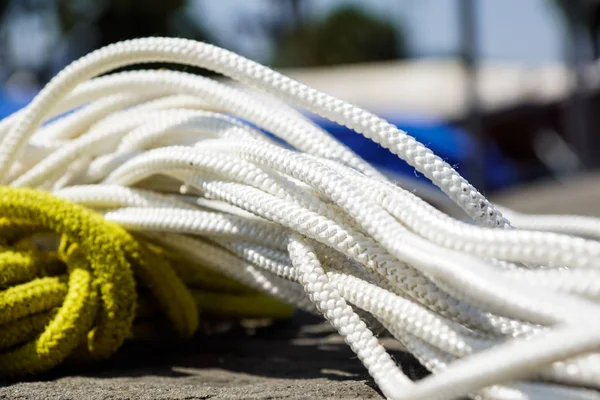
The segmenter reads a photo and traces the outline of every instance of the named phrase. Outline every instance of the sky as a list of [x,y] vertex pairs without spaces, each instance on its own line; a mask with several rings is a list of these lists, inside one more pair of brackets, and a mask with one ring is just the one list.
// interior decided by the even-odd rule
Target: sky
[[[488,60],[516,61],[531,64],[561,61],[564,53],[563,28],[559,16],[547,0],[477,0],[477,13],[481,56]],[[336,7],[346,4],[353,4],[366,9],[373,13],[403,24],[407,33],[412,54],[420,56],[436,56],[454,53],[458,47],[457,0],[304,0],[309,3],[305,11],[318,18],[323,16]],[[237,13],[244,13],[258,17],[268,12],[273,0],[249,0],[245,1],[233,0],[194,0],[191,7],[192,13],[201,16],[208,28],[229,39],[225,45],[257,60],[268,58],[269,46],[255,36],[241,34],[236,29],[237,20],[232,15],[231,10],[235,9]]]

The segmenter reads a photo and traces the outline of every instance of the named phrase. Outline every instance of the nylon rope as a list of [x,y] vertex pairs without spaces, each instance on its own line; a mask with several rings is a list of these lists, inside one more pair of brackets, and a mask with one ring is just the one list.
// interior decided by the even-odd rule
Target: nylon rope
[[[137,239],[115,224],[107,221],[100,215],[83,207],[40,191],[2,187],[0,191],[0,284],[3,288],[0,295],[0,376],[15,376],[42,372],[57,365],[67,358],[105,358],[114,352],[124,341],[136,332],[134,320],[154,314],[158,309],[169,320],[172,328],[180,337],[189,337],[198,329],[198,311],[216,313],[221,316],[286,318],[291,314],[291,308],[244,286]],[[50,242],[60,237],[60,242],[54,249]],[[138,295],[139,289],[150,294]]]
[[[178,288],[149,284],[169,305],[167,315],[184,335],[193,331],[192,314],[181,301],[199,308],[215,305],[212,295],[181,295],[193,280],[205,280],[203,288],[220,288],[227,297],[216,312],[290,314],[277,300],[323,316],[342,335],[388,399],[444,399],[465,396],[480,399],[598,398],[600,375],[600,331],[598,324],[600,289],[600,222],[590,217],[525,215],[497,208],[445,162],[405,132],[373,114],[218,47],[183,39],[147,38],[117,43],[93,52],[65,68],[22,110],[0,121],[0,179],[4,185],[35,189],[95,211],[94,220],[107,225],[92,236],[69,231],[56,254],[23,253],[19,248],[6,249],[13,277],[25,276],[34,267],[50,272],[57,262],[66,272],[35,278],[47,280],[48,292],[66,304],[72,287],[80,287],[87,300],[77,305],[106,311],[102,280],[122,279],[134,294],[132,276],[141,268],[147,276],[157,272],[128,253],[129,245],[163,261],[156,263],[182,281]],[[305,109],[348,127],[390,150],[431,180],[472,222],[456,219],[387,178],[296,110]],[[408,379],[373,332],[382,327],[433,373],[416,383]],[[163,70],[112,71],[129,65],[164,62],[203,67],[250,86],[251,90],[187,73]],[[88,331],[87,348],[98,353],[104,327],[97,319],[71,325],[78,335]],[[94,237],[125,241],[114,256],[88,246]],[[254,308],[238,298],[231,282],[264,294]],[[114,322],[130,328],[134,314],[123,312]],[[127,335],[123,333],[104,346],[112,352]],[[121,269],[94,257],[110,257],[122,263]],[[20,228],[21,220],[8,224],[8,231]],[[129,301],[123,310],[133,310],[135,299]],[[39,223],[33,213],[28,224]],[[2,308],[0,320],[10,317]]]

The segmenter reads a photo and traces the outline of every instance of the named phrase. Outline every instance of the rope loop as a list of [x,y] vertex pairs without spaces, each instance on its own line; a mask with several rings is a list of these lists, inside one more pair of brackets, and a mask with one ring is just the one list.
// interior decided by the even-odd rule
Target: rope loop
[[[102,358],[113,352],[128,336],[136,337],[158,309],[180,336],[190,336],[198,327],[198,311],[222,316],[286,318],[293,312],[289,305],[323,315],[346,340],[387,398],[409,400],[448,398],[505,399],[590,398],[588,389],[600,389],[600,331],[595,324],[600,311],[600,220],[587,217],[524,215],[499,209],[430,149],[382,118],[226,50],[203,43],[173,38],[144,38],[117,43],[95,51],[68,66],[45,86],[28,106],[0,122],[0,184],[51,191],[53,195],[22,189],[0,188],[0,373],[15,375],[47,369],[67,357]],[[397,155],[439,187],[440,191],[379,172],[296,109],[303,109],[348,127]],[[433,373],[421,381],[411,382],[376,337],[383,328]],[[176,71],[144,70],[109,73],[127,65],[163,62],[206,68],[279,99],[272,98],[220,81]],[[461,208],[476,224],[457,218]]]
[[[104,358],[110,355],[131,335],[138,297],[136,293],[136,276],[143,286],[149,289],[177,332],[183,336],[191,336],[198,327],[198,311],[193,296],[166,261],[117,225],[106,220],[100,215],[83,207],[40,191],[2,187],[0,191],[0,228],[3,245],[0,254],[0,282],[8,288],[0,293],[0,350],[0,375],[16,375],[39,372],[55,366],[76,350],[92,358]],[[32,232],[49,232],[60,236],[60,244],[56,252],[46,252],[35,249],[19,249],[25,237]]]

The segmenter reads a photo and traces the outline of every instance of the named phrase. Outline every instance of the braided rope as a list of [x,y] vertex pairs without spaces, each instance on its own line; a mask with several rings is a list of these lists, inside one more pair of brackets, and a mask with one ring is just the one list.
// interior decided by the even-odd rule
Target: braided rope
[[[0,294],[0,376],[14,376],[40,372],[56,366],[69,356],[104,358],[110,355],[131,335],[137,304],[145,299],[137,296],[136,285],[151,293],[153,299],[179,336],[190,337],[198,327],[198,311],[240,317],[288,317],[292,309],[219,275],[196,266],[176,255],[144,244],[113,223],[106,221],[102,216],[83,207],[39,191],[0,187],[0,283],[5,289]],[[60,246],[54,251],[41,251],[34,246],[35,234],[50,232],[61,237]]]
[[[377,116],[315,90],[246,59],[213,46],[182,39],[150,38],[118,43],[99,50],[73,63],[53,79],[27,108],[0,122],[0,179],[7,184],[50,190],[57,196],[90,208],[143,240],[128,240],[120,248],[123,254],[145,254],[142,249],[164,256],[186,286],[204,279],[203,288],[222,288],[229,297],[225,300],[191,293],[189,303],[209,309],[218,303],[222,313],[258,315],[266,298],[256,299],[257,308],[248,309],[250,302],[229,294],[240,284],[308,311],[321,313],[342,335],[389,399],[433,399],[466,396],[485,399],[593,398],[600,387],[600,344],[599,309],[600,223],[590,218],[515,216],[516,225],[532,229],[495,229],[511,227],[501,213],[460,175],[423,145]],[[403,190],[287,105],[261,99],[206,78],[172,71],[134,71],[104,75],[117,67],[160,60],[203,67],[219,72],[349,127],[389,149],[425,175],[477,222],[477,226],[453,219],[410,192]],[[69,268],[68,280],[52,272],[41,277],[48,298],[60,305],[74,285],[89,296],[89,303],[104,301],[104,297],[93,298],[95,266],[81,261],[80,252],[92,251],[69,237],[57,256],[12,247],[6,251],[6,282],[25,282],[2,291],[24,299],[10,311],[22,316],[17,324],[6,325],[8,338],[31,335],[57,315],[34,300],[37,287],[16,290],[41,272],[66,263]],[[418,382],[411,382],[378,342],[370,327],[383,326],[434,374]],[[146,265],[130,264],[167,303],[178,298]],[[30,234],[35,215],[30,220],[0,224],[7,237]],[[183,333],[192,331],[186,310],[174,304],[169,316]],[[39,314],[24,314],[25,300]],[[282,315],[288,310],[272,305],[272,315]],[[282,141],[270,139],[259,131],[264,129]],[[187,261],[178,263],[172,254],[184,256]],[[204,269],[189,269],[190,262],[200,264]],[[1,311],[0,321],[10,315]]]

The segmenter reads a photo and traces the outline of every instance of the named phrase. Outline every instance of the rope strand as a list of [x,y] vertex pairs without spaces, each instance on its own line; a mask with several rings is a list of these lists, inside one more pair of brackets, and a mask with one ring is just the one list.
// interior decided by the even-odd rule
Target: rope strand
[[[56,366],[76,351],[92,358],[105,358],[114,352],[132,333],[136,307],[140,299],[137,294],[140,288],[149,293],[163,315],[170,321],[172,329],[181,337],[190,337],[197,330],[199,310],[224,316],[285,318],[290,316],[291,307],[250,290],[215,273],[210,275],[184,258],[147,245],[100,215],[80,206],[39,191],[2,187],[0,191],[0,215],[3,220],[0,256],[0,280],[5,287],[0,296],[0,376],[16,376],[40,372]],[[35,232],[50,232],[61,238],[55,252],[36,250],[17,250],[20,243],[28,242],[35,248]],[[168,260],[179,267],[172,268]]]
[[[286,317],[292,311],[281,302],[322,315],[341,333],[388,399],[417,400],[468,396],[478,399],[506,399],[589,398],[591,389],[600,389],[600,341],[599,312],[600,221],[590,218],[524,216],[507,210],[518,229],[458,173],[426,147],[381,118],[225,50],[185,39],[147,38],[122,42],[97,50],[61,71],[25,109],[0,122],[0,181],[11,186],[51,191],[59,198],[25,189],[0,188],[0,349],[0,366],[8,374],[36,372],[84,350],[93,357],[106,357],[134,332],[145,336],[147,325],[135,325],[135,315],[153,315],[152,302],[140,295],[150,291],[161,312],[182,337],[192,335],[197,324],[197,309],[232,317],[249,316]],[[452,218],[390,180],[291,107],[300,107],[349,127],[393,152],[428,178],[476,222],[472,225]],[[174,71],[135,71],[108,73],[123,66],[157,61],[204,67],[269,93],[289,103],[270,101],[210,79]],[[433,374],[419,383],[408,380],[372,332],[383,326]],[[60,248],[45,236],[49,231],[62,238]]]

